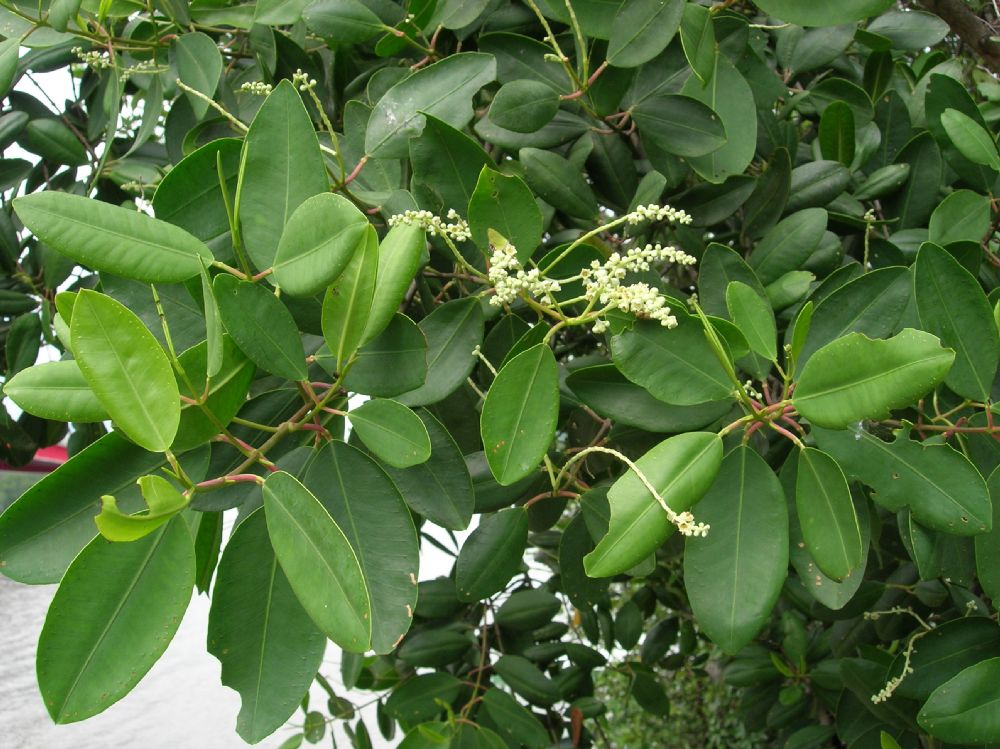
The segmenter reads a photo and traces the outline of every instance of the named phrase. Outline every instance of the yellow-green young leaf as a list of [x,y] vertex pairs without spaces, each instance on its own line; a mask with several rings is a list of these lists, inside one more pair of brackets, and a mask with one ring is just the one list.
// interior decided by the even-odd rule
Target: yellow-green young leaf
[[405,468],[425,462],[431,456],[431,444],[427,430],[419,416],[404,405],[389,399],[372,399],[348,413],[348,419],[362,441],[377,457],[395,468]]
[[861,564],[864,555],[861,533],[847,481],[838,463],[825,453],[810,446],[799,452],[795,496],[797,514],[806,546],[821,572],[836,580],[842,580]]
[[395,315],[421,265],[425,260],[427,242],[424,230],[414,225],[400,224],[391,228],[379,244],[378,255],[378,266],[370,312],[365,327],[362,344],[367,344],[387,328]]
[[944,109],[940,119],[941,124],[953,144],[961,154],[974,163],[989,166],[1000,172],[1000,155],[993,137],[977,122],[972,118],[957,109]]
[[356,252],[335,284],[328,288],[323,302],[321,323],[324,337],[337,363],[338,372],[348,362],[362,342],[373,300],[379,261],[379,244],[374,228],[369,225],[365,246]]
[[738,281],[731,281],[727,287],[726,294],[726,302],[732,320],[744,335],[752,351],[772,361],[777,359],[776,338],[777,334],[773,311],[769,303],[750,286]]
[[781,486],[771,467],[751,448],[742,445],[728,454],[714,483],[696,509],[696,520],[710,524],[706,538],[690,537],[686,540],[684,555],[684,581],[694,615],[700,628],[727,653],[735,654],[754,637],[768,619],[786,578],[789,558],[787,503]]
[[142,678],[168,646],[186,610],[195,580],[195,555],[192,538],[184,520],[179,518],[134,543],[110,543],[100,536],[83,549],[66,572],[51,603],[38,643],[37,666],[38,683],[47,709],[55,723],[71,723],[99,714],[127,694]]
[[291,587],[313,621],[327,636],[346,651],[363,653],[371,646],[371,606],[369,595],[358,559],[344,533],[317,498],[290,474],[280,471],[270,474],[263,488],[265,513],[272,546]]
[[74,309],[71,330],[72,347],[81,371],[97,397],[117,426],[133,441],[150,451],[162,452],[169,448],[178,428],[180,417],[179,393],[171,365],[163,349],[139,318],[127,308],[112,298],[90,290],[84,290],[79,293]]
[[284,303],[262,284],[239,280],[229,273],[217,275],[213,283],[214,294],[222,322],[235,343],[253,362],[266,371],[287,379],[299,381],[307,378],[305,354],[296,323]]
[[928,242],[921,246],[914,264],[914,293],[917,310],[922,328],[940,338],[942,344],[955,349],[955,362],[943,381],[950,389],[968,399],[980,401],[988,398],[995,377],[1000,350],[1000,340],[989,303],[978,280],[963,267],[946,249]]
[[367,241],[369,221],[348,199],[329,193],[322,193],[305,200],[289,218],[280,239],[274,261],[274,280],[276,285],[289,294],[299,296],[310,296],[324,289],[338,278],[355,254],[363,249]]
[[67,422],[87,423],[107,420],[109,416],[85,379],[76,361],[68,360],[38,364],[21,371],[4,385],[3,392],[24,411],[43,418]]
[[481,413],[481,430],[486,458],[494,476],[501,485],[510,485],[537,470],[553,439],[557,423],[560,400],[557,363],[550,347],[543,343],[526,350],[512,359],[500,370],[487,395]]
[[109,495],[102,496],[102,511],[95,519],[98,529],[103,537],[116,542],[131,542],[148,535],[165,523],[187,506],[189,500],[169,482],[160,476],[148,475],[138,480],[141,493],[148,507],[147,511],[135,514],[123,514],[118,507],[115,498]]
[[45,191],[17,198],[15,202],[16,213],[28,230],[48,246],[91,269],[150,283],[171,283],[183,281],[198,274],[201,267],[200,257],[210,261],[214,258],[208,247],[186,231],[137,211],[67,193]]
[[463,601],[477,601],[501,591],[520,568],[528,536],[528,514],[521,506],[502,510],[494,515],[485,516],[463,545],[456,562],[455,576],[458,598]]
[[237,732],[246,742],[255,743],[267,737],[284,724],[299,706],[322,661],[326,639],[303,609],[279,566],[268,537],[264,511],[256,511],[238,525],[226,544],[214,586],[208,625],[208,649],[222,664],[222,683],[241,693],[241,708],[236,723]]
[[1000,681],[1000,658],[991,658],[970,666],[932,692],[917,716],[918,724],[931,735],[950,744],[987,744],[1000,741],[1000,695],[997,691],[997,685]]
[[[592,577],[608,577],[632,568],[651,554],[671,535],[675,528],[660,505],[634,471],[630,470],[611,486],[608,496],[612,515],[608,532],[593,551],[584,558],[586,573]],[[635,462],[638,467],[675,513],[683,512],[696,503],[713,484],[723,460],[723,441],[715,434],[704,432],[691,432],[666,439]]]
[[800,414],[817,426],[842,429],[860,420],[887,418],[892,409],[901,408],[914,403],[945,378],[955,358],[955,351],[942,347],[936,337],[928,333],[907,328],[889,340],[873,340],[859,333],[851,333],[828,344],[812,355],[803,370],[794,395],[793,404]]

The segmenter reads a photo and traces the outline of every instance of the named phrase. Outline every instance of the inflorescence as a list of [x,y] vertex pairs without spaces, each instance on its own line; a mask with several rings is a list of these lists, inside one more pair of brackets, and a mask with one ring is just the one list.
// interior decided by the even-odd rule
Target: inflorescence
[[454,209],[450,209],[445,216],[450,223],[446,223],[443,219],[426,210],[407,210],[403,213],[391,216],[388,220],[389,226],[396,226],[401,224],[415,225],[425,230],[432,236],[440,236],[447,237],[456,242],[464,242],[471,238],[471,231],[468,224]]

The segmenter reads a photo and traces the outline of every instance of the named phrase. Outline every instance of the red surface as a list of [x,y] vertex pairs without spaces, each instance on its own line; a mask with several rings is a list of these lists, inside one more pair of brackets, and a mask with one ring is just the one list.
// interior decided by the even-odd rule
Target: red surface
[[6,470],[26,472],[45,473],[50,472],[56,468],[67,460],[67,452],[64,446],[57,445],[39,449],[32,460],[28,465],[16,467],[9,466],[0,460],[0,470]]

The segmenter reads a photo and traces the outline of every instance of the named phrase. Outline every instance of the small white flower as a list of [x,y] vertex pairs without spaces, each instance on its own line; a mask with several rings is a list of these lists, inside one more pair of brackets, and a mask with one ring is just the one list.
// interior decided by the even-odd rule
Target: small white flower
[[632,212],[626,215],[626,222],[631,225],[635,225],[645,221],[666,221],[679,224],[691,224],[692,218],[685,211],[655,204],[637,206]]
[[244,82],[240,89],[243,92],[261,96],[267,96],[271,93],[273,88],[272,85],[260,81]]
[[454,209],[450,209],[445,217],[452,223],[447,223],[439,217],[426,210],[408,210],[403,213],[391,216],[388,220],[390,227],[402,224],[415,225],[425,230],[432,236],[441,236],[448,237],[457,242],[463,242],[471,239],[471,231],[467,222],[461,218]]

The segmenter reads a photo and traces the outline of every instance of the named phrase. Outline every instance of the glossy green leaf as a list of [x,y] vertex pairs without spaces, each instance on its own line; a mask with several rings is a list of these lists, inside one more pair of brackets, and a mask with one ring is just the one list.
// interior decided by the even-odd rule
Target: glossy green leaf
[[468,205],[468,219],[473,240],[485,254],[491,254],[488,231],[492,229],[517,248],[517,258],[525,264],[541,242],[543,227],[542,214],[529,188],[520,177],[506,175],[484,166]]
[[24,131],[21,141],[25,149],[40,156],[47,161],[70,166],[82,166],[88,162],[87,152],[78,137],[65,125],[60,120],[44,118],[30,121]]
[[343,532],[355,554],[370,596],[371,648],[378,653],[389,653],[409,629],[417,599],[417,578],[419,574],[419,546],[412,518],[397,488],[379,465],[359,450],[342,442],[334,441],[318,454],[307,470],[305,481]]
[[788,522],[785,495],[773,471],[756,452],[746,446],[740,446],[727,455],[712,487],[696,507],[696,520],[711,525],[707,536],[686,538],[684,557],[684,582],[695,618],[702,630],[727,653],[734,654],[753,639],[769,617],[787,575],[788,559]]
[[714,73],[716,52],[716,39],[710,10],[695,3],[687,3],[684,8],[680,30],[680,35],[684,54],[693,73],[702,84],[706,83]]
[[475,497],[469,472],[460,449],[445,427],[427,411],[421,410],[418,414],[430,436],[431,454],[429,460],[401,471],[387,466],[386,470],[400,491],[406,504],[415,512],[441,527],[453,530],[463,530],[469,525],[475,506]]
[[651,60],[665,49],[679,29],[686,3],[682,0],[641,0],[637,2],[623,3],[616,14],[611,28],[606,61],[611,65],[626,68],[638,66]]
[[443,668],[459,660],[471,646],[472,642],[467,634],[447,629],[428,629],[414,632],[405,639],[397,651],[398,657],[413,667]]
[[472,350],[483,342],[484,320],[481,305],[476,298],[465,298],[444,303],[421,321],[419,325],[428,342],[426,382],[420,388],[401,395],[396,399],[405,405],[416,406],[436,403],[455,391],[468,377],[477,362]]
[[945,384],[955,392],[972,400],[984,400],[988,398],[1000,356],[1000,339],[996,325],[991,324],[992,311],[980,284],[950,253],[935,244],[926,243],[921,246],[914,267],[914,283],[915,299],[922,328],[940,338],[942,344],[955,350],[955,361],[944,380]]
[[533,133],[552,120],[558,110],[560,101],[557,93],[545,83],[528,79],[521,79],[504,84],[495,95],[488,113],[490,120],[500,127],[519,133]]
[[198,274],[201,267],[200,258],[212,261],[212,253],[204,244],[184,230],[148,216],[140,212],[71,194],[47,191],[16,198],[15,212],[27,228],[49,247],[90,268],[145,282],[172,283],[185,280]]
[[919,725],[933,736],[949,743],[966,744],[984,744],[1000,741],[1000,712],[997,708],[1000,701],[995,687],[1000,676],[1000,657],[984,660],[963,670],[956,676],[936,689],[925,702],[917,717]]
[[169,448],[177,431],[180,418],[179,392],[169,360],[157,341],[136,316],[130,310],[111,298],[93,291],[82,290],[75,303],[71,329],[73,350],[83,376],[116,425],[131,439],[141,446],[154,452],[162,452]]
[[558,419],[559,403],[558,370],[554,355],[548,345],[543,342],[519,354],[502,367],[490,388],[482,408],[481,429],[485,453],[493,474],[501,485],[510,485],[537,470],[554,437]]
[[11,33],[0,45],[0,95],[6,96],[15,80],[18,66],[19,50],[22,38]]
[[[423,129],[419,136],[411,139],[409,145],[410,163],[412,168],[411,191],[419,205],[441,216],[447,216],[449,210],[454,210],[462,217],[475,188],[481,170],[485,167],[496,167],[495,162],[478,142],[447,123],[433,116],[426,115]],[[441,158],[441,153],[447,153],[449,158]]]
[[799,452],[795,499],[797,514],[803,537],[810,554],[822,572],[833,579],[841,581],[860,565],[864,557],[861,533],[848,485],[842,470],[835,460],[822,451],[807,446]]
[[482,695],[483,707],[501,734],[519,745],[529,747],[529,749],[544,749],[550,745],[550,737],[539,721],[513,697],[497,688],[490,688]]
[[772,361],[777,359],[776,339],[777,335],[773,311],[769,303],[751,287],[739,281],[733,281],[728,286],[726,292],[726,302],[732,319],[744,335],[752,351]]
[[886,418],[892,409],[910,405],[929,391],[946,376],[955,358],[954,350],[943,348],[936,337],[922,331],[907,329],[885,341],[871,339],[861,334],[851,333],[823,347],[813,355],[803,369],[793,399],[794,406],[804,417],[817,426],[843,428],[860,420]]
[[232,339],[249,359],[268,372],[292,380],[303,380],[307,378],[304,350],[296,323],[285,305],[264,284],[239,280],[226,272],[215,277],[213,288],[221,319]]
[[493,665],[493,669],[514,692],[533,704],[549,707],[559,700],[560,694],[556,684],[542,673],[536,666],[527,659],[521,656],[509,654],[504,654]]
[[389,326],[405,297],[408,289],[425,258],[426,244],[425,231],[414,225],[400,224],[390,229],[379,243],[377,269],[371,306],[361,343],[368,343]]
[[403,726],[411,726],[436,717],[444,710],[438,701],[450,704],[458,698],[463,684],[451,674],[440,672],[416,675],[395,689],[385,702],[386,713],[399,720]]
[[827,228],[828,213],[824,210],[819,208],[811,208],[796,212],[782,220],[769,231],[765,235],[756,246],[749,259],[749,264],[763,284],[770,284],[787,272],[799,269],[818,247]]
[[270,474],[263,488],[268,534],[279,564],[297,598],[310,617],[324,634],[345,650],[351,652],[365,652],[372,644],[372,606],[360,563],[343,531],[316,497],[290,474],[280,471]]
[[137,482],[148,509],[142,513],[126,514],[119,509],[114,496],[106,495],[102,497],[102,509],[95,519],[97,527],[103,537],[113,542],[132,542],[153,532],[187,506],[189,499],[183,495],[163,477],[155,475],[141,477]]
[[363,3],[358,0],[316,0],[305,7],[302,16],[308,28],[314,33],[333,43],[340,44],[353,44],[363,42],[382,32],[385,28],[379,17]]
[[261,270],[271,267],[284,229],[296,209],[307,199],[329,190],[329,182],[313,124],[299,94],[288,80],[283,80],[274,89],[257,112],[245,139],[239,191],[236,198],[243,242],[252,262]]
[[39,417],[69,422],[100,422],[110,418],[84,377],[76,361],[68,360],[38,364],[23,370],[6,382],[3,389],[4,394],[24,410]]
[[980,473],[964,455],[947,445],[919,443],[910,439],[905,432],[900,432],[892,442],[885,442],[866,431],[833,431],[813,429],[819,447],[836,459],[848,477],[855,477],[875,490],[872,498],[894,513],[908,505],[915,519],[928,528],[961,536],[975,535],[989,531],[992,526],[992,509],[989,491]]
[[218,47],[212,38],[201,32],[183,33],[176,39],[171,48],[171,55],[177,68],[178,80],[202,95],[201,97],[189,92],[185,92],[191,107],[197,120],[203,119],[209,108],[209,102],[203,98],[213,99],[223,68],[223,59]]
[[245,741],[254,743],[268,736],[288,720],[298,707],[321,665],[326,639],[299,603],[271,548],[264,511],[257,511],[240,523],[227,543],[219,566],[208,623],[208,651],[221,662],[221,682],[240,693],[242,704],[236,723],[237,732]]
[[348,419],[366,446],[379,458],[391,466],[398,468],[405,468],[425,462],[431,455],[431,445],[427,430],[420,418],[410,409],[395,401],[387,399],[372,399],[348,413]]
[[367,240],[369,221],[348,199],[329,193],[323,193],[307,199],[290,216],[279,241],[274,261],[273,277],[276,285],[289,294],[300,296],[311,296],[321,291],[338,278],[355,254],[363,250]]
[[[358,350],[353,366],[344,378],[343,385],[349,391],[379,397],[392,397],[424,385],[427,373],[427,340],[423,333],[414,322],[404,315],[395,314],[388,326],[370,341]],[[329,372],[336,372],[336,361],[331,354]],[[317,359],[322,366],[324,355],[317,351]]]
[[992,526],[989,532],[980,534],[975,537],[975,551],[977,576],[985,592],[993,599],[1000,599],[1000,468],[996,468],[988,477],[987,484],[992,507]]
[[717,114],[711,107],[695,98],[677,94],[663,94],[642,100],[631,113],[643,137],[668,153],[684,157],[697,157],[712,153],[727,143],[727,132]]
[[632,329],[612,337],[610,349],[614,363],[625,376],[633,382],[644,387],[656,398],[675,405],[694,405],[731,398],[734,387],[705,338],[701,321],[678,310],[674,310],[678,320],[677,328],[668,329],[654,321],[638,321]]
[[356,251],[336,283],[328,288],[324,297],[322,311],[322,329],[324,338],[334,356],[338,372],[346,365],[363,341],[374,296],[379,262],[379,246],[374,227],[368,226],[365,246]]
[[844,0],[835,4],[825,3],[804,3],[799,0],[755,0],[755,4],[766,13],[774,16],[786,22],[802,26],[833,26],[857,21],[880,14],[892,5],[892,0]]
[[957,190],[945,198],[933,211],[928,226],[928,236],[931,242],[944,245],[963,240],[979,243],[990,232],[991,204],[988,197],[969,190]]
[[520,569],[527,540],[528,528],[528,513],[522,508],[511,508],[483,518],[464,544],[456,562],[455,577],[459,599],[465,601],[477,601],[499,592]]
[[365,150],[371,156],[381,158],[397,158],[407,156],[407,139],[419,134],[424,126],[424,114],[432,115],[454,127],[461,128],[473,117],[472,97],[480,88],[496,79],[496,61],[492,55],[481,53],[461,53],[451,55],[418,71],[390,88],[375,105],[365,135]]
[[854,160],[855,152],[855,124],[853,112],[847,103],[839,101],[835,101],[824,109],[820,122],[818,137],[823,158],[839,162],[849,168]]
[[858,200],[867,200],[883,197],[892,193],[906,183],[910,173],[910,164],[890,164],[871,173],[861,186],[853,191],[853,196]]
[[87,546],[68,569],[51,604],[39,639],[37,663],[38,680],[47,710],[56,723],[68,723],[82,720],[103,711],[128,693],[162,655],[178,627],[189,602],[194,583],[195,563],[193,542],[184,520],[176,519],[155,532],[133,543],[110,543],[100,537]]
[[592,189],[578,168],[565,158],[557,153],[536,148],[522,148],[519,153],[519,158],[524,170],[524,179],[536,194],[558,210],[576,218],[591,220],[598,216],[598,204]]
[[[594,550],[584,558],[587,574],[593,577],[606,577],[618,574],[636,565],[656,550],[675,530],[660,504],[632,469],[611,486],[608,497],[611,509],[611,519],[608,531]],[[705,432],[690,432],[664,440],[637,461],[636,465],[675,513],[680,513],[695,505],[712,485],[723,459],[722,441],[717,435]]]
[[974,163],[989,166],[1000,172],[1000,157],[995,140],[978,122],[961,111],[948,108],[943,112],[940,119],[941,124],[955,148],[966,158]]

